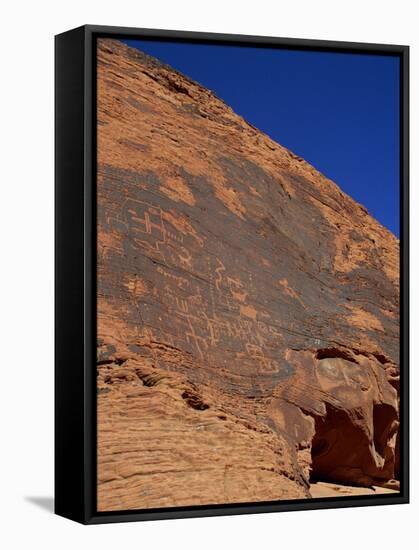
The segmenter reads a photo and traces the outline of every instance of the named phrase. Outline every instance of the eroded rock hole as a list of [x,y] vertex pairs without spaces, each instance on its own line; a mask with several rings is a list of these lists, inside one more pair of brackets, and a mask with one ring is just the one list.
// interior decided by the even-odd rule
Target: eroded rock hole
[[97,366],[111,365],[114,364],[120,366],[124,364],[128,360],[121,358],[115,358],[113,359],[106,359],[98,360],[97,362]]
[[356,359],[352,355],[349,351],[338,348],[325,348],[321,349],[317,349],[315,357],[319,360],[331,358],[338,358],[346,360],[355,363],[357,363]]
[[397,418],[397,414],[393,407],[384,403],[374,405],[373,411],[374,433],[374,446],[377,453],[385,459],[389,459],[389,454],[391,450],[388,446],[388,441],[394,436],[397,431],[398,425]]
[[373,353],[372,355],[383,365],[390,362],[390,360],[385,356],[381,354],[377,353]]
[[182,397],[191,408],[202,411],[208,409],[209,409],[209,405],[203,402],[201,398],[196,394],[190,391],[186,390],[182,393]]
[[368,439],[361,427],[354,423],[346,411],[334,407],[326,403],[326,415],[322,417],[315,417],[315,433],[312,443],[312,462],[311,481],[327,481],[337,483],[362,483],[363,473],[363,463],[367,460],[368,446]]
[[319,458],[318,457],[326,453],[329,448],[329,443],[326,439],[316,438],[315,442],[313,439],[312,454],[312,456],[315,456],[317,460]]
[[[373,433],[371,434],[357,411],[348,411],[326,404],[326,415],[315,417],[315,433],[311,445],[312,467],[310,481],[326,481],[339,484],[346,484],[362,486],[369,486],[394,477],[395,463],[394,439],[398,428],[397,410],[389,404],[375,404],[373,410]],[[373,449],[371,443],[375,444]]]

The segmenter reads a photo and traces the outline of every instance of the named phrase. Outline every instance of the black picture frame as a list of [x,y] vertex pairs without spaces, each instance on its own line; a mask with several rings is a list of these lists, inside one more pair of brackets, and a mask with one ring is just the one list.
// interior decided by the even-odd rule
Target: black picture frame
[[[85,524],[289,511],[409,503],[409,119],[409,50],[408,46],[218,34],[86,25],[55,36],[55,156],[55,403],[55,513]],[[96,512],[96,387],[95,383],[96,349],[95,345],[96,323],[96,292],[95,269],[96,234],[95,173],[95,129],[95,69],[96,41],[98,37],[121,38],[149,38],[215,44],[251,45],[257,47],[288,48],[332,52],[351,52],[400,56],[400,139],[401,147],[400,170],[400,206],[401,228],[400,244],[401,302],[401,340],[400,344],[401,386],[401,482],[400,493],[371,496],[325,498],[259,503],[169,508],[114,512]]]

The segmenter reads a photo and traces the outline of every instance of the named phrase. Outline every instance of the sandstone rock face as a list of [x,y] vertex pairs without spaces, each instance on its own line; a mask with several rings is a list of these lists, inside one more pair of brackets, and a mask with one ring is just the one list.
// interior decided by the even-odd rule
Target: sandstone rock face
[[309,498],[312,480],[363,487],[385,485],[395,478],[396,444],[398,430],[399,328],[399,241],[347,195],[314,168],[246,122],[208,90],[165,65],[114,40],[101,39],[98,46],[98,174],[97,178],[98,374],[98,507],[100,511]]

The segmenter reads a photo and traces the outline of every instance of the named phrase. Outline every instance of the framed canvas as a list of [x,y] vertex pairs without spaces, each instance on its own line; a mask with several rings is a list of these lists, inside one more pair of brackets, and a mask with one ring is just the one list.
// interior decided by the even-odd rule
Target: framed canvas
[[55,513],[83,523],[90,523],[408,503],[408,47],[141,29],[86,26],[56,36],[56,234]]

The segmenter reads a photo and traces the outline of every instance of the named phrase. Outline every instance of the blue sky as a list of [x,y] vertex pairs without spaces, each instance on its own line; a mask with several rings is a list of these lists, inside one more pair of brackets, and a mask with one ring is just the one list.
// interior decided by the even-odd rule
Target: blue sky
[[394,56],[350,54],[187,43],[167,41],[142,41],[124,40],[128,44],[156,57],[212,90],[239,114],[279,143],[301,156],[334,181],[347,193],[367,208],[370,213],[398,237],[399,230],[399,58]]

